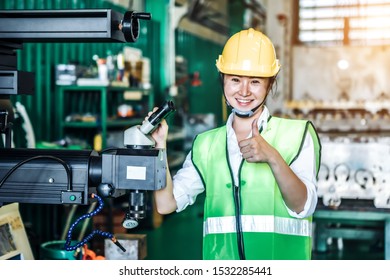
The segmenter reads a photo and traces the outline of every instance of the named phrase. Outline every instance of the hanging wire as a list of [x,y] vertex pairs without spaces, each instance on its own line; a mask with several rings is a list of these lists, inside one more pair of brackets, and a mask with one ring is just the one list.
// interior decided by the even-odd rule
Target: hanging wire
[[73,231],[78,224],[83,220],[91,217],[94,216],[101,211],[104,205],[102,198],[96,194],[92,193],[91,196],[93,198],[97,198],[99,204],[98,208],[93,211],[83,215],[76,220],[70,227],[66,238],[65,246],[65,250],[70,251],[76,250],[77,249],[83,246],[88,242],[96,235],[100,235],[106,238],[110,238],[114,244],[118,246],[124,253],[126,250],[119,242],[112,233],[106,232],[100,230],[96,230],[92,231],[89,235],[85,237],[80,241],[74,245],[71,245]]

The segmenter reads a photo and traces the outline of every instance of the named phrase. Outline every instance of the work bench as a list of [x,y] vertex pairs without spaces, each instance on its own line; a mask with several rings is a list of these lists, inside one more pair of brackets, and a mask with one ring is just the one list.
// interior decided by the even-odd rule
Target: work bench
[[314,228],[313,235],[313,249],[318,252],[326,252],[328,249],[327,242],[328,238],[360,240],[383,241],[384,255],[384,259],[390,259],[390,209],[380,209],[376,208],[365,201],[356,200],[352,202],[341,205],[337,208],[333,208],[327,207],[319,203],[313,217]]

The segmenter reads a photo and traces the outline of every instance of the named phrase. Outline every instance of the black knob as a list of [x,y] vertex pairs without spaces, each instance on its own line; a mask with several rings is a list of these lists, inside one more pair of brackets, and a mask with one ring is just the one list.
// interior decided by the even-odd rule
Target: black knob
[[139,21],[139,19],[148,20],[152,19],[151,18],[151,14],[149,13],[137,13],[133,11],[129,11],[124,14],[124,16],[122,22],[122,27],[121,29],[126,41],[129,42],[134,42],[138,39],[139,35],[140,26]]
[[106,183],[102,183],[97,187],[97,191],[100,196],[105,197],[111,197],[113,193],[113,189],[111,185]]

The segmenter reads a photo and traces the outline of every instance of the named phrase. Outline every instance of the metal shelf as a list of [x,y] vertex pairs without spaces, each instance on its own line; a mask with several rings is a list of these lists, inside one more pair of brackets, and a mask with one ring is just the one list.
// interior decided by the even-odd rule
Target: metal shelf
[[[58,86],[57,89],[60,105],[58,111],[60,126],[59,135],[62,139],[65,135],[65,130],[74,129],[96,129],[100,131],[102,135],[102,148],[106,148],[108,132],[109,129],[125,129],[131,126],[142,123],[143,118],[138,117],[122,119],[118,119],[112,118],[115,108],[122,103],[127,103],[143,107],[145,107],[143,111],[148,112],[154,107],[154,97],[152,89],[144,89],[127,87],[107,86],[96,86],[92,85],[84,86],[70,85],[72,86]],[[84,114],[89,113],[95,116],[96,120],[91,122],[85,121],[66,121],[66,116],[72,113]],[[141,98],[134,98],[136,96]]]

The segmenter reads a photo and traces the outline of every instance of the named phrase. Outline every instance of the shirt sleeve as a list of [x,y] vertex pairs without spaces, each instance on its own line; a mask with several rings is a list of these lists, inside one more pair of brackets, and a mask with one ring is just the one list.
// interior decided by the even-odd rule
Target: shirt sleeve
[[295,161],[290,166],[293,171],[298,177],[305,185],[307,189],[307,200],[304,207],[303,211],[299,213],[294,212],[286,206],[288,211],[291,216],[298,218],[304,218],[310,216],[314,213],[318,201],[317,190],[316,167],[316,161],[314,149],[314,145],[313,140],[309,132],[307,134],[304,141],[304,143],[300,153]]
[[180,212],[184,210],[188,206],[194,204],[198,195],[204,191],[203,183],[199,175],[192,162],[191,157],[191,152],[189,152],[183,164],[183,166],[173,177],[173,192],[177,205],[176,212]]

